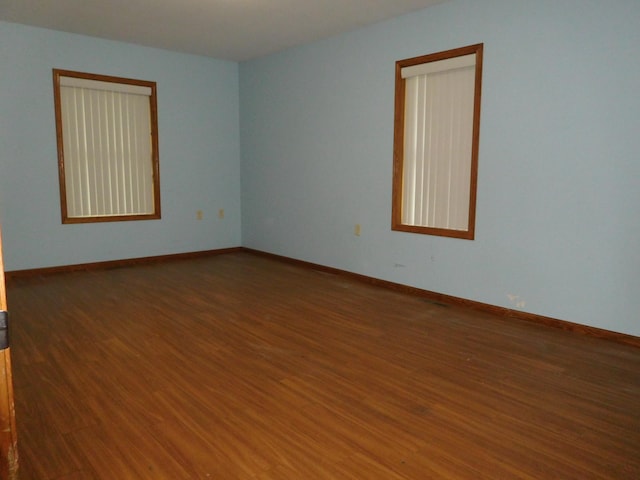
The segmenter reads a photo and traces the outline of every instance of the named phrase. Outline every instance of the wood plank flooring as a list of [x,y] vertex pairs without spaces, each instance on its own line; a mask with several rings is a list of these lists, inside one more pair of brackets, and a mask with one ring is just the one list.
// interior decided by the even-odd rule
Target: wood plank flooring
[[529,323],[432,303],[421,299],[247,253],[234,253],[206,258],[107,270],[14,279],[7,290],[12,320],[12,349],[22,480],[233,479],[279,480],[538,479],[640,479],[640,349]]

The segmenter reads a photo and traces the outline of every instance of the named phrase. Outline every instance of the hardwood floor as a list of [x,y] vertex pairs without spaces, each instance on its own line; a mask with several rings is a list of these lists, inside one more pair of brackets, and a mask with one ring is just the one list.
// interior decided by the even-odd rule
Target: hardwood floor
[[232,479],[287,480],[346,479],[356,480],[459,479],[640,479],[640,349],[529,323],[432,303],[419,298],[246,253],[233,253],[206,258],[107,270],[14,279],[8,289],[21,472],[21,480]]

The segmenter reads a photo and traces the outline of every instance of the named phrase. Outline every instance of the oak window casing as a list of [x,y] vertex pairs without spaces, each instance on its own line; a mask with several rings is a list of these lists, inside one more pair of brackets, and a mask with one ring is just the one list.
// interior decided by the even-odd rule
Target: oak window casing
[[392,211],[392,230],[468,239],[474,240],[479,139],[483,43],[428,55],[396,61]]
[[157,219],[161,218],[160,199],[156,82],[57,69],[53,69],[53,78],[62,224]]

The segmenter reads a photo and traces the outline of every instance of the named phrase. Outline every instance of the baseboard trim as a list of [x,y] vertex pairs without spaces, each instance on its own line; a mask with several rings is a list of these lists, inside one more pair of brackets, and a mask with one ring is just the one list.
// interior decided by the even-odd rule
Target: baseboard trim
[[436,302],[454,306],[459,306],[503,317],[516,319],[539,324],[554,328],[629,345],[640,348],[640,337],[576,323],[484,303],[430,291],[384,280],[314,263],[253,249],[242,247],[242,251],[303,267],[347,277],[366,283],[417,296]]
[[15,278],[24,277],[41,276],[78,271],[101,270],[127,267],[137,265],[163,262],[186,259],[192,259],[243,251],[243,247],[232,247],[228,248],[200,251],[134,258],[96,262],[30,269],[10,271],[5,272],[5,280],[9,281]]
[[343,276],[369,284],[425,298],[432,301],[454,306],[460,306],[507,318],[511,318],[535,323],[554,328],[629,345],[640,348],[640,337],[544,316],[493,305],[413,287],[331,267],[245,247],[232,247],[228,248],[190,252],[88,263],[10,271],[5,272],[5,279],[8,283],[13,279],[23,277],[41,276],[71,272],[109,269],[186,259],[192,259],[239,252],[244,252],[311,269]]

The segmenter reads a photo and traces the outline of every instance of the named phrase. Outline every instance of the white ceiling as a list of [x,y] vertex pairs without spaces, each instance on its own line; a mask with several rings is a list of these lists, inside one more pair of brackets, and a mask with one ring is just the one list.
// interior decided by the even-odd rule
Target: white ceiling
[[0,20],[127,42],[224,59],[243,61],[344,32],[427,7],[447,0],[0,0]]

